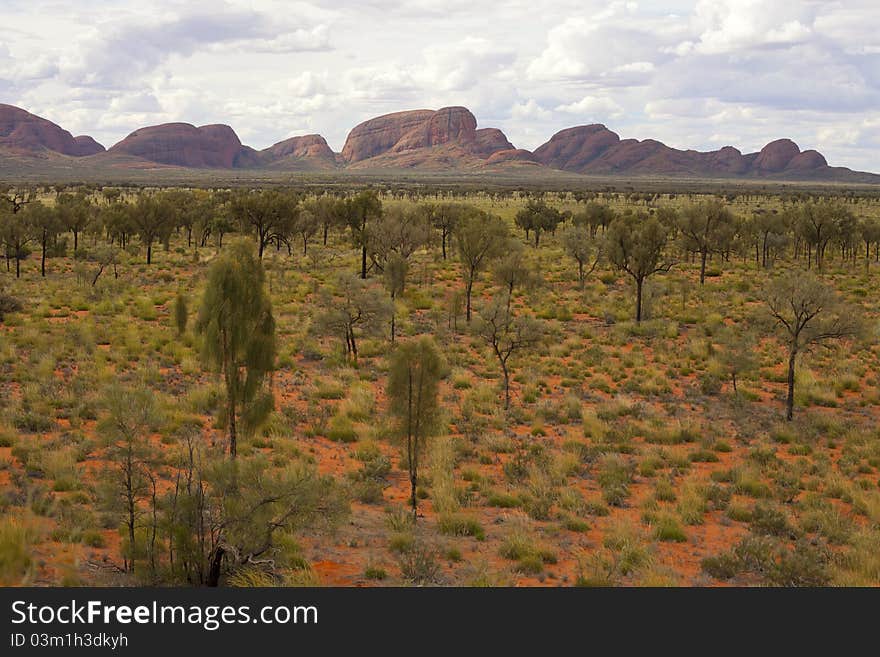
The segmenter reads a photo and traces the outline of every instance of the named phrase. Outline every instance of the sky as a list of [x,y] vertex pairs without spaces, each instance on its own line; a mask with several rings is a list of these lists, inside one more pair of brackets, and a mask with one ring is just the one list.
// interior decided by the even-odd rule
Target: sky
[[230,124],[247,145],[260,149],[291,136],[319,132],[337,152],[351,127],[374,116],[398,110],[464,105],[475,114],[479,127],[500,127],[517,147],[534,149],[563,127],[601,122],[625,138],[656,138],[674,147],[707,150],[732,145],[751,153],[775,138],[792,137],[803,149],[816,148],[833,164],[880,172],[880,5],[877,0],[816,1],[810,0],[686,0],[599,2],[588,0],[355,0],[296,2],[284,0],[0,0],[4,25],[0,35],[0,100],[50,119],[75,134],[90,134],[108,147],[139,127],[172,121]]

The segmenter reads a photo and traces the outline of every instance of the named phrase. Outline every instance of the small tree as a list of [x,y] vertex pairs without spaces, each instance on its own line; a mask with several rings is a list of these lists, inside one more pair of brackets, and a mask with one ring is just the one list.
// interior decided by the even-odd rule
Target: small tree
[[46,277],[46,260],[49,243],[60,231],[62,226],[59,219],[59,215],[56,209],[48,207],[39,201],[34,201],[28,205],[23,214],[30,228],[33,232],[34,238],[40,244],[41,252],[41,276]]
[[148,265],[152,263],[152,251],[154,243],[167,240],[174,228],[174,205],[162,195],[152,197],[141,195],[136,204],[127,208],[131,222],[146,247],[146,261]]
[[410,498],[414,522],[417,518],[417,490],[419,458],[427,439],[434,434],[437,428],[439,416],[438,388],[444,369],[443,361],[435,344],[431,338],[423,337],[417,340],[401,344],[391,357],[387,392],[391,412],[398,421],[400,434],[405,438],[407,463],[411,489]]
[[408,262],[403,256],[393,251],[386,261],[384,273],[384,284],[389,293],[391,301],[390,309],[391,311],[391,341],[394,342],[396,334],[396,315],[395,300],[404,291],[409,267]]
[[349,510],[342,488],[332,477],[319,475],[314,467],[298,462],[277,466],[261,455],[235,463],[225,462],[212,458],[197,436],[187,433],[182,437],[184,442],[177,465],[178,475],[163,504],[163,522],[168,534],[169,569],[174,576],[195,585],[218,586],[224,576],[241,570],[259,576],[260,580],[277,584],[283,581],[281,570],[292,565],[286,559],[284,538],[306,527],[331,526]]
[[636,321],[640,324],[642,317],[643,282],[654,273],[668,272],[674,263],[663,261],[663,252],[667,239],[667,232],[656,218],[645,215],[624,214],[613,221],[606,232],[605,247],[604,251],[611,262],[619,269],[629,274],[636,284]]
[[594,201],[587,202],[581,211],[576,212],[572,218],[573,224],[579,227],[587,228],[592,236],[595,237],[599,228],[606,229],[615,218],[616,214],[612,208],[605,204]]
[[497,284],[501,286],[507,294],[509,304],[516,290],[530,290],[540,286],[543,279],[535,263],[530,262],[522,245],[518,240],[510,240],[505,253],[494,262],[493,269],[493,275]]
[[[75,253],[75,258],[81,262],[83,267],[81,276],[84,278],[88,275],[92,287],[96,286],[100,277],[108,267],[112,267],[114,279],[118,279],[118,265],[122,256],[121,249],[117,246],[110,244],[100,244],[92,249],[82,249]],[[88,271],[86,263],[92,263],[94,266],[94,270]]]
[[474,327],[475,333],[483,339],[492,349],[502,370],[505,410],[510,406],[510,359],[514,354],[525,350],[537,344],[541,338],[541,327],[537,320],[529,316],[515,317],[509,312],[509,301],[497,298],[479,312],[479,320]]
[[314,213],[310,207],[303,207],[297,214],[293,223],[293,231],[298,237],[302,244],[302,252],[303,256],[307,255],[309,242],[319,230],[319,221],[318,216]]
[[27,218],[25,213],[20,211],[13,213],[2,207],[0,211],[0,238],[4,244],[7,268],[9,270],[10,259],[15,259],[15,273],[17,279],[21,277],[21,262],[31,254],[30,244],[34,239],[34,233]]
[[368,229],[372,222],[382,216],[382,203],[375,191],[363,191],[353,198],[346,200],[343,211],[347,224],[350,228],[354,245],[361,249],[361,267],[360,276],[362,280],[367,278],[367,261],[370,238],[370,233]]
[[93,216],[93,207],[83,193],[74,194],[64,193],[57,195],[56,206],[59,211],[61,223],[65,229],[73,234],[74,242],[74,253],[79,249],[79,235],[85,230]]
[[865,268],[868,272],[870,261],[870,249],[872,244],[880,245],[880,220],[873,218],[867,218],[862,220],[860,227],[861,238],[865,245]]
[[856,310],[843,305],[832,288],[810,273],[800,271],[787,273],[770,282],[765,291],[764,296],[775,329],[788,351],[788,388],[786,406],[786,419],[790,421],[793,417],[796,361],[799,354],[823,343],[857,335],[861,329],[860,317]]
[[501,218],[473,208],[468,208],[459,222],[455,232],[455,237],[459,259],[463,267],[466,303],[466,321],[470,323],[472,314],[472,293],[474,283],[488,261],[500,255],[509,239],[507,226]]
[[357,364],[358,356],[358,340],[361,335],[375,334],[382,330],[384,323],[391,312],[390,304],[378,288],[372,287],[365,281],[356,277],[341,275],[337,280],[335,287],[335,294],[329,290],[323,290],[320,303],[324,310],[316,319],[316,327],[325,333],[340,336],[343,340],[345,356]]
[[743,375],[756,369],[757,365],[757,360],[755,356],[756,346],[755,335],[737,326],[737,329],[726,331],[721,337],[721,344],[722,350],[719,355],[719,359],[725,374],[729,377],[733,388],[734,394],[738,394],[738,379]]
[[556,228],[567,216],[555,208],[550,206],[542,200],[532,200],[527,203],[526,207],[519,210],[515,218],[516,225],[524,230],[527,238],[530,232],[534,235],[534,246],[538,248],[542,232],[555,232]]
[[345,205],[345,201],[329,196],[323,195],[306,202],[304,206],[314,216],[322,234],[322,242],[323,246],[327,245],[329,232],[330,228],[340,225],[344,225]]
[[188,320],[188,306],[186,297],[182,291],[179,291],[175,298],[174,309],[174,320],[178,336],[182,336],[186,331]]
[[406,261],[417,251],[428,244],[432,236],[431,226],[424,206],[409,207],[391,206],[384,211],[383,215],[367,227],[370,258],[373,266],[379,271],[383,271],[389,258],[395,253]]
[[149,436],[160,417],[153,392],[145,387],[128,389],[112,386],[106,394],[107,415],[98,425],[99,432],[106,442],[111,486],[113,494],[121,498],[128,541],[128,550],[125,556],[125,567],[128,572],[134,572],[136,552],[136,529],[143,511],[142,504],[151,494],[151,484],[154,480],[153,471],[156,454],[149,441]]
[[817,269],[821,270],[824,263],[827,245],[840,234],[841,227],[853,219],[851,211],[839,202],[824,201],[819,203],[809,203],[802,206],[799,220],[796,227],[797,232],[804,238],[808,247],[808,267],[814,260]]
[[700,204],[687,206],[679,216],[678,227],[685,249],[700,254],[700,285],[704,284],[705,280],[707,260],[713,253],[720,253],[729,247],[733,239],[734,233],[734,218],[729,209],[719,200],[712,200]]
[[0,288],[0,324],[4,321],[6,314],[21,311],[23,307],[21,303],[17,298],[10,295],[2,288]]
[[204,337],[202,355],[205,363],[223,376],[226,392],[226,416],[230,456],[235,459],[237,448],[237,423],[240,413],[243,417],[245,431],[250,432],[258,426],[275,404],[271,392],[264,392],[264,382],[268,374],[274,370],[276,348],[274,319],[271,304],[265,289],[265,272],[250,243],[239,239],[216,258],[209,269],[207,283],[195,329]]
[[565,253],[576,261],[578,269],[578,280],[580,290],[584,289],[586,277],[594,272],[598,265],[601,253],[589,229],[585,226],[572,225],[565,228],[561,235],[561,241]]
[[240,223],[242,227],[251,231],[256,236],[259,258],[261,260],[266,247],[274,242],[279,246],[288,240],[291,234],[298,211],[298,197],[280,190],[262,190],[260,191],[243,191],[234,195],[230,202],[230,212]]
[[442,259],[447,260],[447,245],[455,231],[460,218],[464,211],[464,205],[453,203],[442,203],[429,207],[429,213],[433,227],[440,232]]

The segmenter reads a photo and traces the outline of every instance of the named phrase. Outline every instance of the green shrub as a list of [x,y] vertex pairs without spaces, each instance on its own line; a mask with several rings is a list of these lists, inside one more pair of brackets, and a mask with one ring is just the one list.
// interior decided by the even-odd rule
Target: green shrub
[[687,537],[684,531],[681,527],[676,519],[670,516],[661,516],[657,521],[654,528],[654,537],[658,540],[666,542],[687,542]]
[[456,514],[443,514],[438,519],[438,528],[441,534],[456,536],[468,536],[473,537],[480,541],[485,540],[485,531],[482,526],[476,519]]
[[349,418],[344,415],[336,415],[331,420],[330,425],[327,431],[327,438],[335,442],[352,443],[358,441],[358,434]]

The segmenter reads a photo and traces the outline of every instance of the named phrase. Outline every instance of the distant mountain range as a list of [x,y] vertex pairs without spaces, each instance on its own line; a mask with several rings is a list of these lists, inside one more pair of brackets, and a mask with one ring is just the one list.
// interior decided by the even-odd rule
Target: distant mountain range
[[397,169],[436,171],[490,171],[516,169],[524,173],[553,169],[574,173],[603,176],[625,175],[685,178],[729,178],[880,183],[880,175],[829,166],[823,155],[814,150],[803,151],[789,139],[774,140],[757,153],[744,154],[732,146],[709,152],[673,149],[656,140],[623,139],[600,123],[563,129],[532,152],[516,148],[498,128],[477,128],[476,118],[466,107],[403,111],[370,119],[352,128],[340,153],[335,153],[320,134],[292,137],[260,151],[243,144],[230,126],[219,124],[198,127],[181,122],[139,128],[107,150],[89,136],[75,136],[54,123],[16,107],[0,104],[0,163],[20,161],[33,169],[35,160],[64,160],[72,169],[94,167],[124,170],[154,168],[279,170],[284,171],[311,171]]

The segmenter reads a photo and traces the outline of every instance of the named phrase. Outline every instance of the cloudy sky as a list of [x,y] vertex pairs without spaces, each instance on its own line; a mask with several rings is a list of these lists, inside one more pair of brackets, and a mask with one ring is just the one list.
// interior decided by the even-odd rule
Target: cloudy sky
[[601,121],[624,137],[655,138],[679,148],[713,149],[730,144],[749,152],[782,135],[823,152],[832,164],[880,172],[880,8],[875,0],[816,1],[808,0],[665,0],[633,2],[593,2],[589,0],[314,0],[307,2],[275,0],[2,0],[4,29],[0,33],[0,100],[49,118],[76,134],[89,133],[108,147],[139,126],[172,121],[230,124],[247,144],[260,149],[289,136],[318,132],[338,151],[349,129],[362,120],[390,111],[464,104],[474,112],[481,127],[501,127],[516,146],[533,149],[563,127]]

